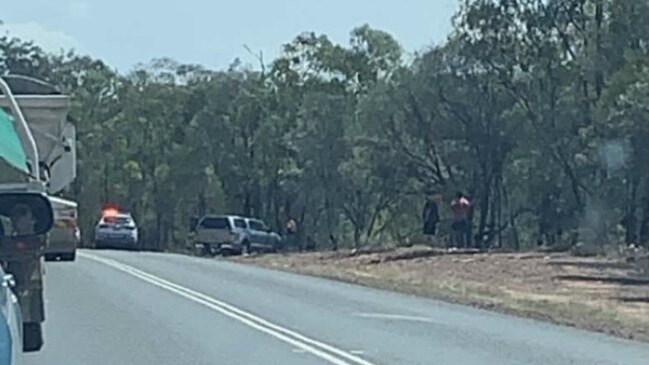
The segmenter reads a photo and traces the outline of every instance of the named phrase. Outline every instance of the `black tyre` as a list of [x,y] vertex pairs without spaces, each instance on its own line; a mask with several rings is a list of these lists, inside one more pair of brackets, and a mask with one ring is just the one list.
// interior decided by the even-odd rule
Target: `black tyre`
[[42,327],[41,323],[23,323],[23,352],[33,352],[38,351],[42,348],[43,344],[43,340]]
[[61,256],[61,260],[64,261],[75,261],[76,257],[76,250],[75,252],[63,254]]

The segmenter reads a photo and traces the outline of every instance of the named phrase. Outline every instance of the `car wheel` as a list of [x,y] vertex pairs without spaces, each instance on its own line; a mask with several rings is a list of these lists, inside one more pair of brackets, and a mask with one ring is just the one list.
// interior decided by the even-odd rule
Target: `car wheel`
[[195,245],[196,252],[198,256],[202,257],[206,257],[210,255],[211,253],[209,248],[206,244],[202,244],[199,246],[200,245]]
[[43,344],[42,326],[41,323],[23,323],[23,352],[33,352],[38,351],[42,348]]

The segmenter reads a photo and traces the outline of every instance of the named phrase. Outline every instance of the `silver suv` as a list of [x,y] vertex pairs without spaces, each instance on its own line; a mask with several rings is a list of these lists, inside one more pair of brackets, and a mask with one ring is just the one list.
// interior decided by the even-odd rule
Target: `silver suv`
[[202,255],[231,254],[245,254],[255,251],[274,251],[281,248],[281,237],[276,233],[269,229],[265,223],[261,220],[233,215],[206,215],[200,219],[193,228],[194,234],[193,242],[198,253]]
[[249,250],[268,251],[275,252],[282,249],[282,241],[280,235],[270,229],[262,220],[251,218],[245,218],[248,228],[250,245]]
[[234,253],[243,253],[249,246],[250,241],[248,237],[247,225],[243,217],[231,215],[206,215],[199,220],[193,229],[195,234],[193,239],[195,247],[199,254],[204,255],[210,255]]

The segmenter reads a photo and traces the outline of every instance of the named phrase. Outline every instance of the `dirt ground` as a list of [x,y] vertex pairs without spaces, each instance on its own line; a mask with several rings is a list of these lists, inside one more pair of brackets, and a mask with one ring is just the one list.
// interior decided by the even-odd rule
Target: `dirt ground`
[[501,253],[449,252],[421,246],[376,252],[360,252],[346,251],[319,253],[267,254],[232,258],[237,261],[283,270],[331,278],[364,285],[415,294],[553,322],[649,342],[649,277],[640,275],[633,266],[623,260],[575,257],[567,254],[525,253]]

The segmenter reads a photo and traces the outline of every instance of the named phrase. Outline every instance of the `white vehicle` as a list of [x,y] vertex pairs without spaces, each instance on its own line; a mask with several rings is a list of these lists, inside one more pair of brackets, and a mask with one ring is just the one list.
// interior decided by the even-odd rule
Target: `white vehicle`
[[[13,292],[15,285],[15,281],[12,275],[6,273],[0,265],[0,364],[20,364],[21,354],[23,349],[22,326],[22,316],[20,306],[17,298]],[[6,347],[1,346],[6,343]]]
[[64,261],[74,261],[76,256],[76,250],[80,242],[80,230],[78,224],[77,202],[50,196],[49,198],[52,205],[54,216],[54,225],[49,234],[48,245],[45,249],[45,261],[52,261],[58,259]]
[[249,251],[269,251],[274,252],[282,250],[282,240],[280,235],[270,229],[264,221],[253,218],[245,218],[247,226],[250,243]]
[[196,222],[190,228],[195,232],[194,243],[196,249],[199,254],[203,255],[230,254],[230,253],[239,254],[246,252],[250,247],[250,243],[246,221],[243,217],[231,215],[206,215]]
[[95,228],[95,248],[109,248],[136,249],[138,241],[138,231],[136,223],[130,213],[119,212],[114,210],[108,210],[103,212],[102,216],[97,224]]

